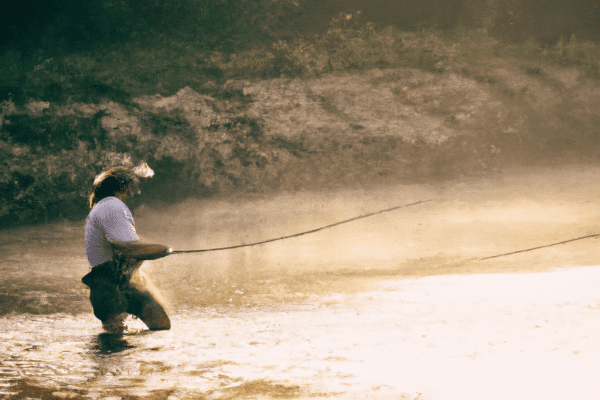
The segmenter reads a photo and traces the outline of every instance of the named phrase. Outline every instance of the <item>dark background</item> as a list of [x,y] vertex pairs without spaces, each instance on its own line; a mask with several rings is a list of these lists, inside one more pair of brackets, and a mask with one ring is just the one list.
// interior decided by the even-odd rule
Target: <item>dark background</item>
[[269,1],[223,0],[88,0],[26,0],[11,4],[10,12],[0,13],[0,45],[32,53],[40,49],[50,52],[90,49],[103,43],[155,38],[164,35],[205,36],[207,46],[227,48],[241,46],[247,41],[275,35],[319,32],[325,29],[332,18],[341,13],[351,13],[360,10],[364,21],[370,21],[379,26],[391,25],[404,29],[418,29],[428,27],[451,29],[458,27],[486,29],[496,37],[516,41],[534,38],[548,44],[556,42],[561,36],[568,38],[574,35],[581,39],[599,41],[600,37],[600,6],[597,0],[530,0],[526,1],[506,0],[328,0],[280,1],[274,4]]
[[[600,78],[600,5],[597,0],[380,0],[24,0],[0,12],[0,228],[64,218],[83,218],[87,213],[86,197],[93,177],[112,162],[106,155],[130,155],[135,162],[146,160],[157,172],[147,196],[172,201],[194,196],[217,196],[227,189],[258,192],[281,189],[280,184],[266,179],[267,171],[282,174],[286,189],[319,183],[327,187],[358,171],[364,182],[373,182],[373,165],[392,159],[404,164],[402,171],[390,164],[393,177],[377,176],[379,180],[393,183],[455,178],[461,175],[494,171],[500,166],[537,162],[597,162],[600,122],[594,88]],[[486,123],[441,146],[421,142],[409,143],[397,138],[374,138],[359,124],[349,137],[334,138],[315,131],[297,138],[272,137],[263,132],[261,119],[243,113],[253,100],[228,82],[281,78],[317,78],[329,73],[350,74],[385,68],[412,68],[428,74],[456,74],[478,83],[507,110],[503,118],[521,125],[521,130],[508,130],[490,109]],[[142,112],[133,99],[146,95],[170,96],[187,87],[210,97],[212,110],[230,119],[225,123],[207,128],[208,134],[223,135],[225,141],[196,154],[157,158],[156,151],[169,138],[180,138],[188,148],[199,148],[197,134],[179,111],[165,114]],[[136,135],[111,135],[102,121],[110,112],[103,107],[110,102],[118,104],[141,123],[146,140],[138,142]],[[579,70],[573,89],[556,81],[556,67],[566,76]],[[91,117],[74,111],[79,103],[100,106]],[[458,125],[448,103],[436,112],[447,113],[448,126]],[[546,106],[540,100],[545,90],[557,97]],[[440,100],[434,89],[425,99],[432,104]],[[321,106],[333,112],[330,99],[320,98]],[[48,106],[40,112],[29,110],[41,101]],[[452,98],[452,106],[466,105],[466,99]],[[289,154],[291,162],[279,160],[274,154]],[[380,44],[391,40],[396,45],[391,50]],[[218,151],[219,146],[234,149],[224,155]],[[491,145],[503,148],[501,153],[489,151]],[[331,167],[336,170],[326,175],[322,171]],[[304,175],[295,172],[304,167]]]

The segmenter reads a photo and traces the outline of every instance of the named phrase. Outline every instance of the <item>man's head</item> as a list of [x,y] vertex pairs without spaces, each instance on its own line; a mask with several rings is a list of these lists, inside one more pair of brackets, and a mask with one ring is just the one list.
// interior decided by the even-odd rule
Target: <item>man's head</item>
[[135,194],[139,193],[139,179],[133,171],[125,167],[115,167],[104,171],[95,178],[89,200],[90,209],[101,200],[110,196],[114,196],[119,198],[124,201]]

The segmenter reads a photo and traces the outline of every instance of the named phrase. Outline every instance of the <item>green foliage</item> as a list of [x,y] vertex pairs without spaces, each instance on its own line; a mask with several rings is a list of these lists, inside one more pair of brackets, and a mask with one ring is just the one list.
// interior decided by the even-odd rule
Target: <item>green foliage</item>
[[57,115],[50,112],[40,117],[33,117],[27,114],[16,114],[5,117],[3,129],[5,140],[17,146],[28,146],[33,153],[56,154],[66,151],[72,151],[82,144],[91,148],[95,148],[104,144],[106,140],[106,131],[97,123],[103,114],[102,110],[95,117],[90,119],[69,115]]
[[[586,79],[600,79],[600,45],[572,37],[549,46],[533,40],[507,44],[480,32],[423,30],[407,32],[393,27],[381,28],[361,20],[361,14],[342,14],[322,34],[286,36],[266,28],[267,41],[253,41],[248,33],[262,24],[274,26],[294,2],[254,2],[238,0],[247,10],[218,8],[227,2],[206,2],[233,17],[252,21],[248,28],[238,26],[222,35],[245,35],[246,44],[237,49],[228,44],[207,44],[203,38],[191,38],[191,33],[159,37],[160,23],[146,28],[154,34],[152,41],[140,38],[44,60],[29,69],[22,69],[23,57],[17,52],[4,53],[0,60],[0,226],[62,218],[79,218],[86,214],[85,200],[92,178],[105,167],[145,160],[155,169],[156,177],[145,183],[144,191],[152,198],[171,201],[189,196],[210,196],[239,191],[295,190],[303,185],[366,184],[387,179],[394,182],[427,181],[490,171],[502,160],[512,162],[598,156],[596,149],[598,117],[593,118],[586,97],[555,89],[561,85],[548,72],[553,68],[574,67]],[[363,126],[354,124],[346,138],[329,131],[310,132],[292,137],[266,131],[260,114],[250,114],[252,98],[234,85],[237,78],[252,81],[271,78],[312,79],[390,68],[414,69],[428,75],[430,91],[423,90],[421,97],[407,95],[401,100],[423,113],[436,113],[450,126],[462,126],[456,118],[466,100],[465,87],[457,86],[451,102],[440,94],[435,81],[449,75],[466,77],[483,86],[503,110],[486,110],[486,122],[472,127],[465,122],[462,134],[441,143],[405,140],[392,136],[375,137]],[[191,126],[187,112],[180,107],[168,110],[142,110],[134,99],[147,95],[172,96],[186,86],[207,95],[207,111],[219,115],[210,126]],[[132,2],[104,2],[112,7],[129,7]],[[146,22],[159,17],[156,10],[148,9]],[[538,99],[550,87],[555,98]],[[323,98],[319,107],[335,108],[331,101]],[[261,18],[257,11],[277,7]],[[168,1],[143,4],[168,5]]]
[[0,209],[0,226],[4,227],[34,223],[65,218],[81,218],[85,212],[85,189],[89,174],[94,168],[86,158],[88,154],[86,150],[80,149],[73,151],[61,151],[59,155],[45,154],[36,154],[25,147],[12,146],[11,158],[4,159],[0,164],[0,201],[2,205]]
[[[193,40],[203,36],[203,47],[231,51],[254,40],[268,37],[276,32],[291,29],[301,13],[302,0],[93,0],[83,2],[76,0],[31,0],[19,5],[10,13],[14,15],[12,21],[0,21],[1,32],[11,32],[17,27],[21,34],[1,37],[0,44],[23,52],[34,59],[41,52],[47,57],[63,56],[76,52],[93,50],[113,44],[125,44],[135,42],[152,43],[167,37],[178,40]],[[12,28],[5,31],[5,24]]]
[[547,50],[541,52],[541,56],[546,60],[557,63],[561,65],[576,65],[581,66],[587,71],[589,75],[600,80],[600,45],[587,41],[579,41],[573,34],[567,44],[562,37],[556,45]]
[[[17,85],[21,76],[21,53],[17,51],[7,51],[0,54],[0,80],[3,85]],[[5,100],[5,98],[1,98],[0,100]]]
[[[534,40],[517,43],[502,43],[482,33],[459,29],[453,32],[429,30],[418,32],[408,32],[390,27],[378,30],[373,24],[360,22],[361,15],[348,15],[333,21],[328,30],[322,34],[292,37],[284,40],[275,36],[270,41],[262,42],[255,40],[244,49],[233,52],[209,50],[203,43],[203,39],[177,39],[164,37],[151,42],[135,41],[44,61],[28,72],[21,71],[22,75],[13,67],[5,67],[7,77],[0,86],[0,96],[21,104],[27,99],[55,102],[92,102],[113,101],[133,107],[132,98],[147,94],[171,95],[186,85],[198,91],[206,91],[205,86],[212,81],[223,82],[229,79],[262,79],[276,77],[314,77],[329,73],[369,70],[375,68],[409,67],[434,72],[469,70],[485,79],[485,71],[473,71],[499,56],[516,60],[548,62],[560,65],[579,65],[593,77],[598,77],[600,65],[600,44],[572,39],[558,41],[554,46],[546,46]],[[3,60],[6,66],[17,60],[14,53],[8,53]],[[350,25],[354,18],[359,21]]]
[[189,140],[194,140],[194,132],[189,123],[182,114],[180,110],[174,110],[166,115],[162,114],[151,114],[144,118],[143,123],[152,133],[154,135],[158,137],[173,136],[179,136]]
[[449,44],[443,40],[433,31],[420,34],[405,32],[390,27],[379,31],[371,24],[348,28],[343,22],[334,25],[324,34],[306,38],[302,37],[286,41],[280,40],[267,47],[258,47],[227,56],[217,51],[205,59],[206,63],[219,69],[223,77],[232,78],[248,78],[259,77],[264,78],[285,76],[292,77],[312,77],[333,72],[363,71],[375,68],[412,67],[432,71],[440,71],[440,64],[447,56]]

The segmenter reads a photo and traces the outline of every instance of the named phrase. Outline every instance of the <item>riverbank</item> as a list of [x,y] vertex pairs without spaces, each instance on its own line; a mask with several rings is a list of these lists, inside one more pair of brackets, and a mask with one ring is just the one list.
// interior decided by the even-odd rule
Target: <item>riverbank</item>
[[[593,162],[599,158],[595,134],[599,124],[596,107],[600,99],[596,45],[574,40],[547,47],[530,43],[506,44],[477,32],[448,35],[432,32],[413,33],[390,29],[332,27],[326,35],[283,42],[272,48],[257,48],[234,54],[202,54],[202,63],[222,72],[221,78],[211,78],[203,68],[193,66],[197,56],[191,43],[181,48],[178,56],[160,51],[149,52],[141,48],[114,48],[101,54],[79,54],[43,61],[23,78],[28,90],[17,97],[18,86],[9,87],[0,106],[0,156],[0,228],[86,216],[86,195],[93,177],[107,166],[136,164],[145,160],[157,174],[144,185],[139,204],[155,202],[172,203],[186,199],[327,188],[358,188],[369,183],[391,185],[445,181],[496,173],[504,168],[534,165],[567,165],[574,162]],[[180,71],[182,79],[168,76],[151,86],[143,76],[159,67]],[[344,43],[345,53],[331,43]],[[277,66],[284,70],[264,74]]]

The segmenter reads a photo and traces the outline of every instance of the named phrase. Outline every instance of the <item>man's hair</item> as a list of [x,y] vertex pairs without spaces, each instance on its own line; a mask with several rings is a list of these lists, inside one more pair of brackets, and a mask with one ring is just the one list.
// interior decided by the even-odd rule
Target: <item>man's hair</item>
[[104,171],[95,178],[90,196],[89,197],[89,205],[91,209],[101,200],[107,197],[116,195],[122,193],[128,193],[132,194],[137,192],[139,188],[139,179],[133,171],[125,167],[115,167]]

